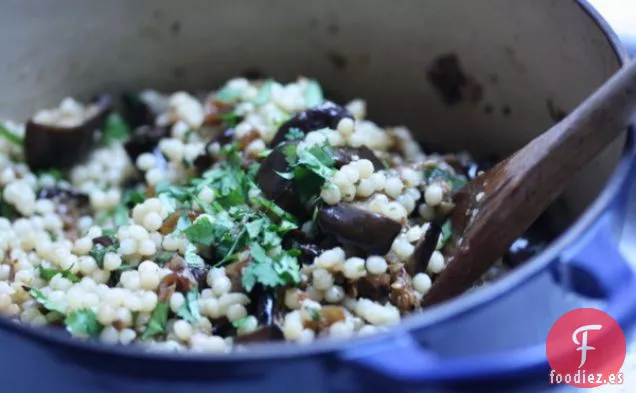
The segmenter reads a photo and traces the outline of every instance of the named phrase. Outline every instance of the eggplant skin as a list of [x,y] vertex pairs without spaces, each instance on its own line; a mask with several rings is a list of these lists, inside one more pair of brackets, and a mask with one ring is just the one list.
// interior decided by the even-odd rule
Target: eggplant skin
[[276,146],[286,140],[286,136],[290,129],[295,128],[300,130],[305,134],[309,132],[325,128],[336,129],[339,121],[345,118],[354,119],[353,115],[343,107],[336,104],[330,101],[326,101],[319,105],[298,113],[280,126],[276,134],[270,144],[270,146]]
[[169,136],[169,130],[165,127],[151,126],[146,125],[135,128],[127,142],[123,145],[132,163],[135,163],[138,156],[144,153],[154,151],[162,138]]
[[88,155],[94,144],[96,130],[101,129],[112,108],[112,98],[107,95],[99,96],[94,104],[98,105],[99,111],[96,115],[82,124],[74,127],[60,127],[40,124],[30,120],[26,125],[24,145],[25,160],[32,171],[44,170],[52,168],[63,169],[68,169],[84,159]]
[[378,171],[386,169],[385,166],[380,159],[376,156],[374,152],[365,145],[356,148],[352,147],[340,147],[332,149],[334,153],[335,167],[338,169],[356,160],[365,159],[369,160],[373,165],[374,171]]
[[323,207],[319,210],[317,219],[319,226],[323,232],[334,235],[341,242],[355,245],[370,255],[384,255],[388,253],[394,240],[399,234],[402,228],[401,224],[394,220],[379,214],[367,211],[357,207],[341,203],[336,205]]
[[266,196],[277,204],[282,208],[300,219],[306,219],[311,215],[300,199],[299,194],[293,181],[282,177],[277,173],[284,173],[290,171],[290,166],[286,159],[284,152],[285,147],[290,144],[297,144],[298,140],[281,144],[274,149],[261,164],[260,168],[256,175],[256,181],[259,187]]

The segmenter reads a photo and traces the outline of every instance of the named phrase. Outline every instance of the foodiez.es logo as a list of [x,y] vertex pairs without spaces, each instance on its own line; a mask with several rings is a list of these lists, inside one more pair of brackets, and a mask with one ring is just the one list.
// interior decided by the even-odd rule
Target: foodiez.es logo
[[623,384],[623,374],[619,372],[626,358],[626,341],[622,330],[616,321],[606,313],[597,309],[587,308],[582,308],[568,312],[558,319],[549,332],[546,344],[546,354],[551,367],[550,378],[550,383],[566,383],[572,386],[583,388],[597,387],[606,384]]

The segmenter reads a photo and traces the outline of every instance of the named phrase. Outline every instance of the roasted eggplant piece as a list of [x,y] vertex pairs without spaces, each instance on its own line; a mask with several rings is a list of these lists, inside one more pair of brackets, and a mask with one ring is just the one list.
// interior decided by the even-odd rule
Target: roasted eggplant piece
[[428,228],[422,237],[417,243],[414,251],[405,266],[407,271],[411,276],[415,276],[417,273],[426,272],[430,259],[437,246],[442,230],[442,223],[440,218],[437,218],[431,222]]
[[391,289],[390,290],[391,282],[391,276],[387,273],[376,275],[368,275],[357,280],[355,284],[356,286],[356,294],[361,297],[385,304],[388,299]]
[[324,101],[323,103],[298,113],[286,122],[282,124],[270,144],[270,146],[276,146],[286,140],[287,133],[293,128],[298,129],[305,134],[309,132],[325,128],[336,129],[339,121],[345,118],[354,119],[353,115],[343,107],[336,104],[330,101]]
[[276,341],[280,341],[284,340],[284,335],[282,331],[279,326],[275,325],[271,325],[265,326],[259,328],[255,331],[250,333],[238,336],[235,338],[234,342],[238,344],[245,344],[261,342]]
[[343,166],[359,159],[366,159],[372,162],[375,171],[377,171],[385,169],[385,165],[380,160],[371,149],[364,145],[356,148],[350,147],[341,147],[333,149],[333,157],[335,161],[335,166],[338,170]]
[[400,223],[385,216],[362,209],[348,204],[341,203],[333,206],[325,206],[320,208],[317,219],[318,224],[323,232],[334,235],[340,242],[354,245],[371,255],[384,255],[389,251],[394,240],[400,232],[402,228]]
[[81,118],[69,122],[66,118],[63,123],[59,124],[60,119],[38,119],[37,115],[26,123],[24,150],[27,163],[32,171],[44,170],[52,168],[67,169],[81,161],[87,156],[94,144],[96,131],[102,127],[112,108],[112,98],[108,95],[101,95],[96,98],[93,103],[87,105]]
[[260,327],[254,332],[236,337],[235,342],[244,344],[247,343],[284,340],[284,336],[280,328],[275,322],[280,306],[278,301],[279,297],[272,288],[264,288],[262,285],[256,285],[250,294],[251,301],[249,313],[255,315]]
[[144,153],[154,151],[159,143],[161,139],[169,136],[169,131],[166,127],[150,126],[145,125],[134,129],[133,133],[124,145],[124,147],[129,157],[134,164],[138,156]]
[[285,210],[294,215],[301,220],[306,219],[310,217],[310,211],[304,206],[299,197],[299,193],[293,181],[282,177],[278,173],[288,172],[290,168],[284,153],[284,148],[289,144],[297,144],[297,141],[293,141],[284,143],[276,147],[266,158],[261,164],[260,168],[256,175],[256,182],[266,197],[273,201]]
[[155,119],[156,115],[147,103],[143,101],[138,93],[124,93],[122,96],[122,101],[124,112],[124,117],[127,123],[134,129],[143,126],[151,126],[155,124]]
[[315,239],[311,238],[301,230],[292,230],[283,238],[282,245],[284,249],[297,249],[301,251],[299,258],[303,264],[309,264],[313,263],[314,259],[320,255],[324,251],[315,241]]

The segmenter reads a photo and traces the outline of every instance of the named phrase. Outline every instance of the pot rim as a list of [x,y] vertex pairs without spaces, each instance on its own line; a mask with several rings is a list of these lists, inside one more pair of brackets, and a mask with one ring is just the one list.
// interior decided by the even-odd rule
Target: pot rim
[[[384,332],[367,337],[362,337],[344,341],[336,339],[322,339],[308,346],[297,344],[274,342],[251,345],[249,351],[224,354],[168,353],[149,351],[139,346],[109,346],[95,342],[82,341],[71,337],[65,332],[58,329],[49,329],[16,323],[7,318],[0,317],[0,329],[7,330],[45,344],[52,344],[83,352],[89,352],[106,357],[122,357],[153,362],[202,363],[200,364],[281,359],[324,354],[330,352],[347,350],[365,344],[369,345],[383,341],[417,328],[423,328],[475,311],[480,306],[484,306],[538,274],[557,258],[559,254],[584,233],[608,208],[614,198],[626,182],[632,157],[636,151],[634,128],[629,127],[624,148],[620,160],[607,183],[599,195],[577,220],[542,252],[523,265],[513,270],[504,278],[494,282],[486,288],[466,294],[444,303],[431,307],[424,312],[407,316],[397,325]],[[617,35],[607,22],[587,0],[576,0],[576,4],[593,20],[606,38],[621,66],[629,60],[629,56]]]

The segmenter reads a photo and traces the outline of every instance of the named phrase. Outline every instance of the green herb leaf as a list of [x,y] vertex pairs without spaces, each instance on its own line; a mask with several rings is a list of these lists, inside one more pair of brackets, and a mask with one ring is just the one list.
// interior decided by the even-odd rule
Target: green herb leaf
[[103,131],[102,142],[107,145],[112,143],[126,139],[130,134],[130,129],[120,115],[116,113],[111,113],[107,118],[105,122]]
[[247,175],[250,179],[255,179],[258,172],[260,170],[261,164],[256,162],[252,164],[248,170]]
[[110,252],[116,253],[119,246],[119,244],[116,240],[115,243],[109,246],[105,247],[100,244],[95,244],[89,253],[89,255],[93,257],[100,268],[103,268],[103,261],[106,254]]
[[307,108],[310,108],[320,104],[324,101],[324,98],[321,86],[319,84],[316,80],[311,79],[308,83],[305,92],[305,103]]
[[218,115],[217,117],[223,121],[226,128],[233,128],[237,126],[241,119],[239,115],[234,112],[226,112],[228,113],[223,113]]
[[185,187],[171,185],[170,183],[166,182],[159,182],[155,188],[155,192],[157,195],[166,194],[170,196],[180,202],[184,202],[189,200],[192,195],[191,190]]
[[177,208],[177,201],[169,195],[164,193],[165,194],[162,194],[158,195],[158,199],[161,201],[162,205],[166,207],[167,209],[168,214],[171,214],[175,212]]
[[296,163],[297,157],[297,145],[295,144],[287,144],[283,149],[283,153],[285,157],[288,164],[293,165]]
[[236,329],[240,329],[246,324],[249,319],[249,316],[248,316],[232,322],[232,324]]
[[273,214],[278,217],[282,219],[290,222],[296,225],[296,228],[291,228],[294,229],[298,228],[296,218],[273,202],[269,200],[265,199],[261,197],[255,197],[253,200],[254,203],[260,206]]
[[303,165],[317,175],[327,180],[331,178],[335,172],[334,166],[334,159],[332,158],[331,149],[327,146],[320,147],[320,146],[315,145],[307,149],[303,150],[298,153],[298,158],[297,165]]
[[289,284],[297,284],[300,280],[300,270],[296,258],[284,252],[275,259],[267,255],[266,249],[256,243],[251,245],[250,250],[250,254],[252,257],[252,262],[243,270],[242,285],[247,291],[251,291],[255,284],[259,283],[265,286],[272,287]]
[[450,220],[446,220],[442,225],[441,230],[440,239],[438,242],[437,249],[439,249],[443,248],[450,239],[452,235],[452,225]]
[[320,322],[321,318],[321,314],[320,313],[317,309],[313,308],[307,308],[308,313],[309,313],[312,320],[318,322]]
[[35,288],[30,288],[29,293],[30,296],[46,309],[49,311],[60,312],[58,313],[65,314],[66,305],[54,303],[47,298],[39,289]]
[[435,181],[444,181],[448,183],[451,187],[453,191],[455,191],[464,186],[467,182],[465,178],[460,176],[454,175],[438,167],[429,167],[424,169],[424,177],[429,184]]
[[201,319],[201,315],[199,311],[199,304],[198,306],[199,295],[198,288],[194,288],[189,292],[187,293],[184,304],[178,309],[177,315],[183,319],[191,323],[196,323]]
[[49,281],[58,274],[62,274],[62,277],[66,278],[72,282],[75,283],[80,281],[79,277],[72,273],[71,274],[70,268],[66,270],[62,270],[50,268],[45,268],[40,265],[38,268],[40,277],[45,280]]
[[4,125],[0,124],[0,137],[1,137],[14,144],[18,146],[22,147],[24,142],[22,138],[15,134],[7,128]]
[[51,177],[57,182],[63,179],[64,177],[62,172],[58,169],[53,168],[48,170],[39,171],[37,175],[38,175],[39,178],[46,176],[50,176]]
[[143,193],[137,190],[129,189],[124,191],[122,198],[122,203],[131,208],[138,204],[145,202],[145,197]]
[[253,240],[257,238],[264,227],[266,223],[265,219],[261,218],[253,221],[249,223],[245,226],[247,230],[249,237]]
[[206,246],[210,246],[214,242],[215,238],[214,234],[215,228],[209,218],[204,216],[205,217],[200,218],[193,224],[185,229],[184,232],[189,240],[194,243],[201,244]]
[[238,100],[242,95],[242,90],[234,89],[227,85],[226,85],[215,93],[215,100],[225,103],[231,103]]
[[89,309],[82,309],[71,312],[65,319],[64,322],[68,331],[75,334],[86,335],[93,337],[98,336],[104,327],[98,322],[95,312]]
[[270,155],[273,150],[271,149],[266,149],[261,152],[257,154],[257,157],[261,158],[265,158]]
[[168,316],[168,312],[169,308],[168,304],[162,302],[157,304],[151,315],[148,323],[145,330],[142,334],[142,340],[146,340],[157,335],[166,333],[166,327]]
[[125,205],[121,204],[116,207],[114,212],[113,214],[113,218],[114,222],[117,227],[122,226],[128,224],[129,220],[129,210]]
[[289,141],[297,140],[299,139],[303,139],[305,135],[303,131],[301,129],[297,128],[290,128],[286,134],[285,135],[285,139]]
[[198,255],[196,246],[192,244],[188,244],[185,251],[184,260],[190,267],[194,267],[203,268],[205,264],[202,258]]
[[256,96],[252,101],[254,105],[263,105],[269,102],[271,95],[271,91],[274,81],[272,80],[265,80],[261,86]]
[[175,254],[174,252],[166,251],[162,251],[162,252],[158,254],[155,258],[155,262],[158,264],[164,264],[170,261],[174,255]]

